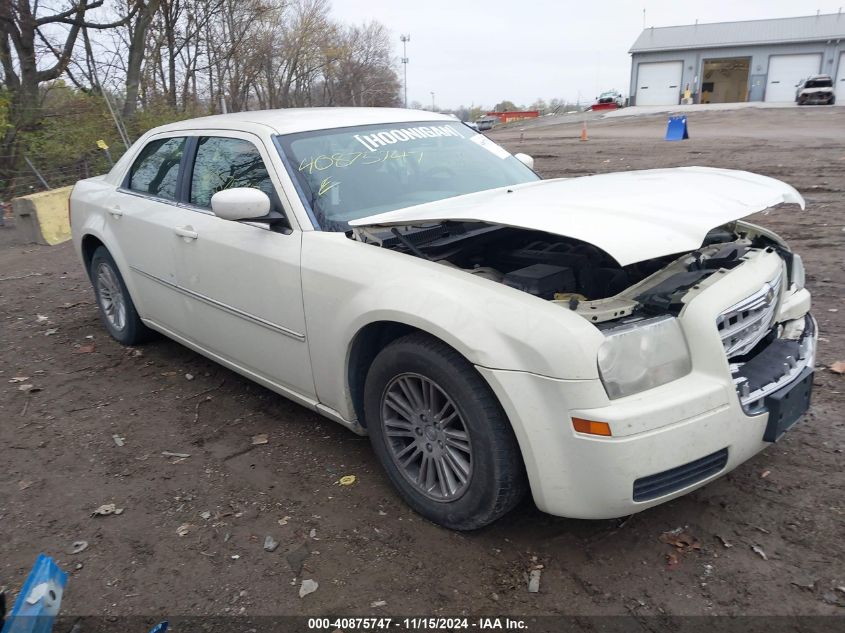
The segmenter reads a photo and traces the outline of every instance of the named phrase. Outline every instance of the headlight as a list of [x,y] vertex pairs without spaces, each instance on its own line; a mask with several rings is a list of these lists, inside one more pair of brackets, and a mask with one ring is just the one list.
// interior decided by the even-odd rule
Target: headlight
[[691,362],[685,338],[676,318],[667,316],[641,321],[605,332],[606,339],[599,349],[598,358],[599,373],[609,398],[614,399],[656,387],[686,375],[691,371]]
[[802,258],[798,254],[793,254],[791,269],[791,281],[794,286],[794,290],[797,291],[803,289],[805,285],[805,271]]

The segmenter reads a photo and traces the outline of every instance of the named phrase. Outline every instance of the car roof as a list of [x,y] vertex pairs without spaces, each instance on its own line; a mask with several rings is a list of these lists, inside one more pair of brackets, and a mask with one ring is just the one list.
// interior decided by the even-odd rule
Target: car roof
[[154,129],[151,133],[172,132],[202,129],[247,129],[253,126],[269,127],[275,133],[284,134],[342,127],[384,123],[404,123],[438,121],[454,123],[456,119],[452,116],[426,111],[395,108],[335,107],[322,107],[318,108],[294,108],[250,111],[202,117],[175,122]]
[[832,80],[831,76],[827,74],[819,74],[815,75],[812,75],[808,77],[805,81],[823,80]]

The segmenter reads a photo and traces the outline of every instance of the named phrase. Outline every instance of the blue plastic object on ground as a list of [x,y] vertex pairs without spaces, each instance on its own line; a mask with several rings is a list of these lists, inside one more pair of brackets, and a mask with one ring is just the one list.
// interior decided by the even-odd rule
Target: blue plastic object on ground
[[687,122],[687,116],[675,116],[673,117],[669,117],[665,140],[670,141],[685,140],[689,138]]
[[54,620],[59,611],[63,593],[67,580],[67,574],[60,569],[50,557],[40,554],[21,590],[10,613],[7,617],[1,633],[49,633],[52,629]]

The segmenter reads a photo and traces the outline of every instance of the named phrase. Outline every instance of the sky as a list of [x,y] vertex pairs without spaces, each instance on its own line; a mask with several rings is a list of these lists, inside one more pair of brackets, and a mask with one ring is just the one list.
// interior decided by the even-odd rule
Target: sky
[[394,34],[400,78],[402,48],[399,34],[409,34],[411,38],[407,45],[408,99],[430,108],[433,96],[438,110],[474,105],[488,108],[505,99],[528,106],[538,98],[590,101],[599,93],[613,88],[628,94],[630,67],[629,49],[643,28],[645,8],[645,26],[654,27],[699,23],[800,16],[839,12],[845,0],[820,1],[782,0],[644,0],[630,2],[614,0],[333,0],[333,15],[348,24],[378,20]]

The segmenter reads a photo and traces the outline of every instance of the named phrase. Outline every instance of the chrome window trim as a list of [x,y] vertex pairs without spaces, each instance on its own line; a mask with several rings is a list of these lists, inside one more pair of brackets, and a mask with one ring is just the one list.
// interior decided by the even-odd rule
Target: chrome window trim
[[199,207],[175,200],[163,198],[129,189],[119,185],[117,192],[152,201],[165,204],[178,208],[205,214],[216,217],[211,210]]

